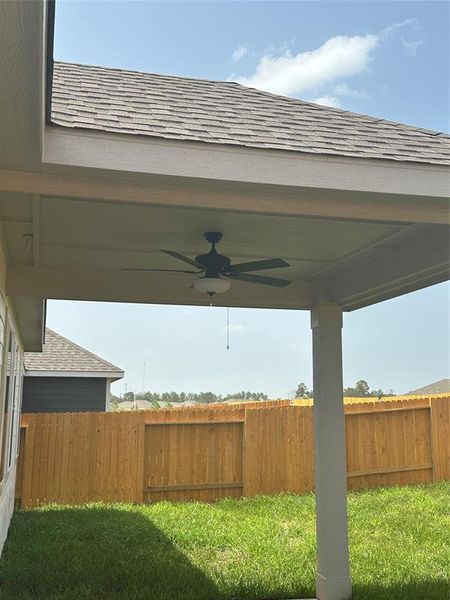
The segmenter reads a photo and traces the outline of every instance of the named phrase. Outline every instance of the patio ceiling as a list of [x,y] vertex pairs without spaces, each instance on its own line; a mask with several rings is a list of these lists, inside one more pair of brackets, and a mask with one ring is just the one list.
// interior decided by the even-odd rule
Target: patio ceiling
[[[0,98],[0,125],[4,142],[0,156],[0,218],[8,252],[7,291],[24,305],[41,306],[42,298],[61,298],[179,304],[207,304],[207,298],[191,288],[192,276],[180,274],[133,274],[122,271],[124,267],[180,268],[176,261],[158,251],[169,248],[193,256],[208,249],[201,235],[208,230],[220,230],[225,236],[218,249],[238,261],[281,256],[292,266],[269,274],[292,279],[293,284],[283,290],[233,281],[230,294],[216,297],[216,304],[237,306],[310,309],[320,296],[351,310],[448,279],[448,241],[449,201],[448,138],[413,128],[338,111],[320,113],[320,137],[330,136],[337,119],[336,142],[327,152],[316,139],[309,152],[297,130],[292,134],[298,146],[284,149],[260,139],[254,122],[250,143],[229,139],[222,143],[209,143],[196,137],[141,135],[103,126],[103,131],[85,129],[82,122],[70,123],[70,127],[46,123],[46,59],[43,3],[0,3],[0,18],[10,24],[2,48],[7,53],[0,67],[5,92]],[[358,122],[358,137],[373,136],[375,150],[342,149],[353,118]],[[297,111],[305,110],[306,123],[317,108],[280,98],[281,109],[290,113],[290,128],[295,128]],[[68,94],[67,107],[79,119],[82,98]],[[59,76],[56,120],[61,123],[62,84]],[[216,105],[221,91],[220,84],[212,93]],[[263,97],[272,108],[277,96]],[[315,132],[310,123],[306,130],[311,140]],[[397,154],[388,160],[390,142]],[[75,86],[71,70],[69,91]],[[220,138],[233,135],[229,127]],[[80,84],[86,85],[86,67]],[[177,97],[177,115],[183,110]]]
[[[126,267],[181,268],[176,260],[160,252],[161,248],[175,250],[192,257],[209,249],[203,238],[204,231],[219,230],[225,235],[218,249],[238,262],[280,256],[291,265],[282,271],[268,271],[267,275],[280,276],[293,280],[292,286],[280,289],[233,281],[230,294],[216,297],[216,303],[237,306],[310,309],[318,287],[326,285],[337,300],[348,310],[376,301],[381,296],[391,295],[445,278],[447,266],[447,226],[269,215],[203,209],[167,208],[90,199],[75,199],[41,195],[0,193],[0,209],[9,260],[7,287],[11,295],[92,300],[106,300],[203,305],[208,303],[208,298],[190,287],[195,276],[175,273],[129,273],[121,270]],[[416,271],[418,253],[425,248],[435,248],[431,263],[424,264],[421,282]],[[377,278],[389,267],[391,271],[381,287]]]

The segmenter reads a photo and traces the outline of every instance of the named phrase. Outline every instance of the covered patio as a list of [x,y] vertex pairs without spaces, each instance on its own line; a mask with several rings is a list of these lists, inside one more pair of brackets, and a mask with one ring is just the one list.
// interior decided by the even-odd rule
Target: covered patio
[[1,3],[0,20],[8,24],[2,42],[0,121],[2,144],[0,158],[0,217],[7,254],[6,291],[14,302],[26,351],[40,351],[44,318],[42,307],[45,298],[192,305],[208,305],[209,298],[191,286],[198,275],[174,272],[130,272],[125,269],[183,269],[182,263],[160,249],[168,249],[192,258],[209,250],[202,234],[213,231],[224,234],[217,250],[237,263],[276,258],[286,261],[289,267],[264,271],[264,275],[293,282],[284,288],[231,279],[230,291],[214,296],[214,305],[259,308],[310,310],[313,338],[315,446],[315,483],[317,526],[317,599],[346,600],[352,596],[348,548],[341,333],[342,314],[449,279],[449,137],[438,133],[269,94],[230,83],[203,81],[52,62],[53,5],[42,2]]

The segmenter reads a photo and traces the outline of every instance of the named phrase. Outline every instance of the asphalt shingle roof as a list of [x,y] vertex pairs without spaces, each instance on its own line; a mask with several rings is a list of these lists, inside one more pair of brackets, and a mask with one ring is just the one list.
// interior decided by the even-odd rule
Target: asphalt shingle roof
[[427,385],[412,391],[408,392],[407,395],[422,395],[431,394],[450,393],[450,379],[443,379],[436,382]]
[[440,164],[450,164],[450,139],[449,135],[269,93],[235,83],[193,79],[94,66],[54,62],[51,121],[61,126],[156,137],[160,138],[293,151],[308,153]]
[[26,352],[24,358],[25,367],[26,371],[81,372],[104,373],[117,373],[118,378],[123,376],[123,370],[112,364],[53,331],[47,328],[45,334],[45,341],[42,352]]

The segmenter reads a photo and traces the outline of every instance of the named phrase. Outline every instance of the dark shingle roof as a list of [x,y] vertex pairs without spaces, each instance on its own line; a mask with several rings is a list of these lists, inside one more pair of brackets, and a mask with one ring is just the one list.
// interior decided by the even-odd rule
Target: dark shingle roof
[[42,352],[26,352],[24,358],[25,367],[26,371],[72,372],[77,373],[81,372],[98,373],[116,373],[118,378],[123,377],[123,370],[112,364],[53,331],[47,328],[45,335],[45,341]]
[[450,135],[440,133],[298,100],[246,87],[234,82],[221,82],[160,75],[102,67],[56,62],[54,68],[51,120],[57,125],[163,138],[320,154],[440,164],[450,164]]

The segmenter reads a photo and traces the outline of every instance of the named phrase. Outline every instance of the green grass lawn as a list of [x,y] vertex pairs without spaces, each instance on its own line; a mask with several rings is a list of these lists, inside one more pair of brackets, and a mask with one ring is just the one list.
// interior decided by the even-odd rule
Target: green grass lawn
[[[5,600],[37,599],[42,600],[191,600],[272,599],[310,597],[314,595],[315,563],[314,496],[310,494],[305,496],[284,495],[238,500],[223,500],[211,505],[196,503],[173,504],[165,502],[152,505],[93,504],[81,507],[50,506],[39,509],[16,511],[0,565],[0,599]],[[449,599],[450,545],[450,484],[441,483],[428,486],[382,489],[349,494],[349,506],[352,574],[355,600],[445,600]]]

